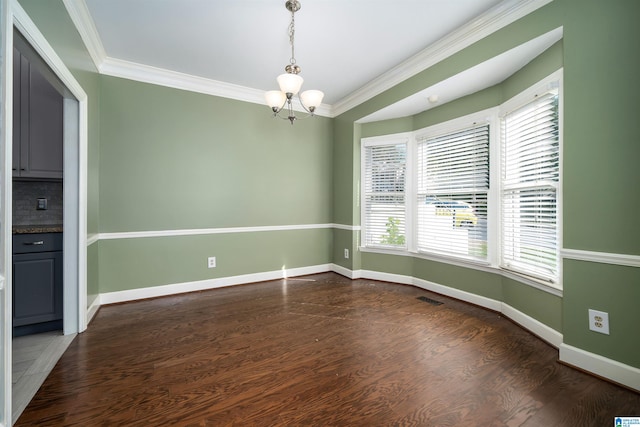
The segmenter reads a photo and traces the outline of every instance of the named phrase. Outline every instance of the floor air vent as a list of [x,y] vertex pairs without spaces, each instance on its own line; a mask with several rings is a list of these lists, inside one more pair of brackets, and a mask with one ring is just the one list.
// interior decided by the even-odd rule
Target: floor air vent
[[419,296],[421,297],[417,297],[417,299],[428,303],[435,306],[442,305],[443,303],[439,301],[429,298],[425,296]]

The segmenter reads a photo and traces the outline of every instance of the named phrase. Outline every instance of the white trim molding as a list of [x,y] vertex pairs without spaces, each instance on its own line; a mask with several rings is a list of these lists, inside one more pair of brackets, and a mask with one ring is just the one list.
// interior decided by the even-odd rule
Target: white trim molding
[[640,369],[619,362],[566,344],[561,344],[559,354],[559,360],[566,364],[589,372],[640,392]]
[[502,304],[500,301],[478,295],[472,293],[418,278],[412,278],[412,282],[411,284],[420,288],[471,303],[494,311],[501,312]]
[[91,303],[87,309],[87,316],[86,314],[87,322],[87,326],[89,323],[93,318],[97,312],[101,304],[101,300],[100,295],[97,295],[91,302]]
[[107,55],[87,6],[84,0],[62,0],[67,11],[82,39],[95,65],[98,70],[107,57]]
[[539,321],[527,315],[505,303],[501,303],[501,307],[500,312],[510,319],[545,341],[557,349],[562,345],[563,335],[559,332]]
[[600,252],[582,250],[572,249],[565,249],[567,248],[561,250],[561,254],[562,258],[567,259],[592,262],[634,267],[640,267],[640,256],[638,255],[621,254]]
[[[99,233],[97,240],[127,239],[136,238],[161,237],[219,234],[242,233],[281,231],[303,230],[316,229],[329,229],[334,228],[334,224],[307,224],[274,226],[260,226],[238,227],[198,229],[159,230],[155,231],[123,232]],[[94,242],[92,237],[92,244]]]
[[100,295],[99,300],[100,304],[110,304],[137,300],[212,289],[243,284],[253,283],[272,280],[285,279],[290,277],[321,273],[331,271],[332,264],[323,264],[320,265],[279,270],[219,278],[150,287],[104,293]]
[[95,243],[99,241],[99,234],[92,234],[87,236],[87,246],[90,246]]
[[351,270],[346,267],[344,267],[334,263],[335,264],[331,264],[331,271],[353,280],[359,278],[359,277],[360,276],[356,277],[357,272],[353,270]]
[[359,225],[353,225],[337,224],[335,223],[331,225],[333,228],[348,231],[359,231],[361,230],[361,226]]

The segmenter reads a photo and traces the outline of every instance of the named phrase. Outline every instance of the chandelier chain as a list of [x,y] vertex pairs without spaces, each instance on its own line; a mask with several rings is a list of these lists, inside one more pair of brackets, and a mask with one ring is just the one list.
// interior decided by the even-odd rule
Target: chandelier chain
[[293,8],[291,11],[291,21],[289,27],[289,37],[291,48],[291,55],[290,62],[291,66],[296,64],[295,53],[294,41],[295,35],[295,11]]

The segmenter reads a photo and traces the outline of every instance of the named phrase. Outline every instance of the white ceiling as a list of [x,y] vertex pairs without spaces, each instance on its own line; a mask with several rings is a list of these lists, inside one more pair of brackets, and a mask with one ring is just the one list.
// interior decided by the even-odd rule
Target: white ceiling
[[[285,0],[246,0],[240,1],[196,0],[65,0],[83,7],[94,25],[93,44],[100,46],[107,60],[126,62],[238,86],[255,91],[277,89],[276,77],[289,62],[291,52],[288,37],[290,14],[284,7]],[[507,8],[527,1],[518,0],[301,0],[302,8],[295,15],[296,29],[295,38],[296,58],[305,80],[303,89],[321,89],[325,94],[324,105],[343,103],[371,82],[390,74],[402,64],[461,29],[488,22]],[[440,104],[496,83],[496,73],[485,72],[482,63],[479,69],[453,77],[453,81],[435,86]],[[510,75],[547,47],[551,39],[547,38],[510,55],[506,54],[496,60],[502,75]],[[425,92],[399,106],[377,114],[375,120],[424,110],[424,98],[434,92]],[[495,70],[495,64],[484,64]]]

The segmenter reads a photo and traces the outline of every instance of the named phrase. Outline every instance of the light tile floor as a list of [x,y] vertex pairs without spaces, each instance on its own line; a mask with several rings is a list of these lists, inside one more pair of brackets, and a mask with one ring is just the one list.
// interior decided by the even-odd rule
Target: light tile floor
[[61,331],[55,331],[14,338],[12,342],[12,418],[14,423],[24,410],[73,339],[76,334],[62,335]]

